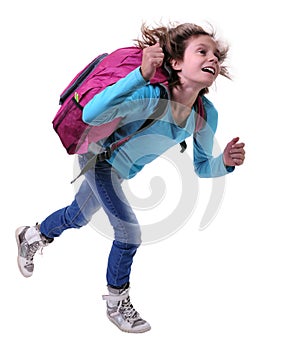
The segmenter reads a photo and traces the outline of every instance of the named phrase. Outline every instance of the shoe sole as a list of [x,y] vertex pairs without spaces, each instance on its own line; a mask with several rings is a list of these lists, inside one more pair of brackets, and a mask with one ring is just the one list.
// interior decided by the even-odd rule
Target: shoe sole
[[109,320],[110,321],[115,325],[123,332],[124,332],[132,334],[139,334],[144,333],[151,330],[151,326],[149,325],[150,326],[146,329],[142,330],[129,330],[121,328],[109,315],[107,312],[107,316]]
[[17,229],[15,233],[16,243],[17,241],[18,251],[17,262],[19,270],[24,277],[27,278],[31,277],[32,276],[32,272],[31,275],[29,272],[28,274],[23,272],[22,269],[21,265],[19,261],[20,256],[21,252],[21,247],[20,243],[19,236],[21,232],[24,228],[24,226],[22,226]]

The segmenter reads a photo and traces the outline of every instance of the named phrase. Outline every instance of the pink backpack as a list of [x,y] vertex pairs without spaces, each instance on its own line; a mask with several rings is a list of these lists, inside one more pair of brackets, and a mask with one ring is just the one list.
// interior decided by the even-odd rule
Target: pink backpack
[[[97,57],[81,71],[74,78],[60,96],[60,107],[52,122],[53,126],[68,154],[83,154],[89,151],[89,146],[92,142],[96,142],[111,135],[117,129],[122,117],[119,117],[110,122],[97,126],[90,126],[82,121],[82,109],[93,97],[108,86],[113,84],[136,68],[141,65],[142,59],[142,49],[135,47],[121,48],[109,54],[102,54]],[[157,69],[155,76],[151,80],[152,84],[157,83],[163,85],[162,89],[168,86],[168,72],[162,67]],[[158,115],[162,115],[163,110],[159,109],[141,128],[146,129]],[[204,118],[204,109],[199,95],[198,112],[197,118]],[[116,148],[127,141],[132,136],[129,136],[121,141],[117,141],[114,146]],[[196,131],[200,130],[203,123],[203,119],[197,119]],[[186,148],[186,144],[183,140],[182,145],[182,152]],[[166,98],[167,91],[162,91],[162,97]],[[109,150],[108,155],[104,158],[109,158],[110,154],[113,150]]]

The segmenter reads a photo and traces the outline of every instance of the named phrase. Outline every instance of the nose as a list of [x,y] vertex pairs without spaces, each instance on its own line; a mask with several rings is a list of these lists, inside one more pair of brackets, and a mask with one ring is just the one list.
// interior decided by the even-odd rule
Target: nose
[[214,63],[218,63],[219,60],[217,56],[212,52],[210,52],[209,57],[209,61]]

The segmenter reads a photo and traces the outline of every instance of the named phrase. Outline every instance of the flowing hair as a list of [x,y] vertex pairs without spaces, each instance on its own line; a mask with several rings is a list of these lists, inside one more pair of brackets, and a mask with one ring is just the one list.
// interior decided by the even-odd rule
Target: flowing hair
[[[223,63],[227,57],[229,47],[216,39],[216,34],[213,29],[209,32],[205,30],[200,26],[190,23],[185,23],[177,25],[173,24],[169,24],[168,26],[161,26],[154,28],[149,27],[144,23],[141,28],[141,39],[135,39],[136,45],[143,50],[145,47],[154,45],[158,42],[164,51],[164,60],[163,64],[169,75],[168,83],[170,87],[175,87],[181,83],[178,75],[178,71],[174,70],[171,66],[171,60],[183,60],[185,50],[187,46],[187,41],[192,37],[204,35],[212,38],[217,44],[219,52],[220,70],[220,74],[227,78],[231,79],[230,75],[227,68]],[[208,93],[208,88],[201,90],[200,95]]]

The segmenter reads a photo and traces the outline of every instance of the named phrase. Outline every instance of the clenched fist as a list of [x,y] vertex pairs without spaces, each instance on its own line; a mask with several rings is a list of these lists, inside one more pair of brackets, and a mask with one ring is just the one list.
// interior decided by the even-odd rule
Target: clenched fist
[[156,45],[149,46],[144,49],[143,50],[143,55],[142,60],[141,71],[142,75],[146,81],[149,81],[155,75],[156,69],[162,65],[164,57],[164,54],[162,49],[159,44],[159,43],[154,44]]
[[243,164],[244,163],[245,155],[245,148],[244,150],[245,144],[243,143],[237,143],[240,139],[237,137],[231,140],[227,145],[223,153],[223,160],[225,165],[228,166],[239,166]]

